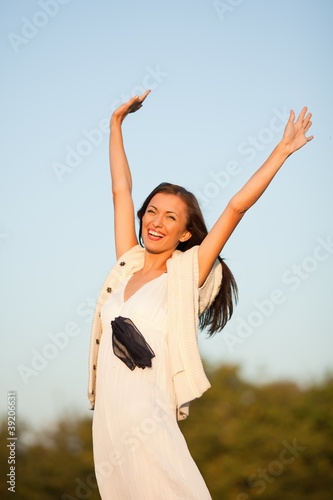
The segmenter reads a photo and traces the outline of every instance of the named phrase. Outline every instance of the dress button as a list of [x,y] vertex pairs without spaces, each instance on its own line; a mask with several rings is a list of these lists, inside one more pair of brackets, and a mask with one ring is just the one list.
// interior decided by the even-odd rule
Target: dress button
[[107,287],[106,291],[108,292],[106,293],[111,293],[112,292],[112,288],[111,287]]
[[98,314],[101,319],[101,312],[98,313]]
[[99,344],[100,343],[99,339],[96,339],[96,344]]
[[125,266],[126,263],[123,261],[121,263],[120,261],[120,266]]
[[96,369],[96,365],[94,363],[93,368],[95,371]]

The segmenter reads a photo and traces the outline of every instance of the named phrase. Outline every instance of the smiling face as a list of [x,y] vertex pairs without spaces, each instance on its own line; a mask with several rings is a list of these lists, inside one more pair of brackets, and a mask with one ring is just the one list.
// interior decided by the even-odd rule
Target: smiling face
[[153,253],[169,252],[171,253],[175,250],[179,243],[187,240],[191,237],[191,233],[186,230],[187,220],[187,207],[185,203],[179,196],[160,192],[155,195],[150,201],[142,218],[142,237],[146,250]]

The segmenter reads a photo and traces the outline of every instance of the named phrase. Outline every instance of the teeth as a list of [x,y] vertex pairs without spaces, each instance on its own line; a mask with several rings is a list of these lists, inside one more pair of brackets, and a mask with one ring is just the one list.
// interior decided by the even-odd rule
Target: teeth
[[150,229],[149,234],[151,234],[152,236],[161,237],[162,237],[162,235],[158,233],[151,230]]

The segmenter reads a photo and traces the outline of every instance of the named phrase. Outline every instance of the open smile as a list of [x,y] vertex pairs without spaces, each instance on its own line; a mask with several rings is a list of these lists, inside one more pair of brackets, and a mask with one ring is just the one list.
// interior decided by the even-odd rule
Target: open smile
[[165,235],[154,230],[150,229],[148,231],[148,238],[153,241],[158,241],[164,237]]

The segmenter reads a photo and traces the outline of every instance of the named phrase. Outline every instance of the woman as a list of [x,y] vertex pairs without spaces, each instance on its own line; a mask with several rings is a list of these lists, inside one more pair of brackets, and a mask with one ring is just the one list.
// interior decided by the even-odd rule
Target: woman
[[222,329],[233,310],[232,297],[237,295],[237,287],[231,272],[219,256],[222,249],[246,211],[258,200],[288,156],[312,139],[306,135],[311,125],[311,115],[304,107],[295,123],[295,114],[291,112],[281,141],[263,165],[230,201],[211,230],[207,232],[198,203],[193,195],[179,186],[163,183],[150,194],[137,214],[140,222],[139,241],[136,237],[131,175],[123,145],[121,125],[127,115],[138,110],[150,91],[134,97],[114,111],[110,124],[110,162],[114,208],[114,225],[117,262],[104,283],[96,307],[91,340],[89,398],[94,411],[93,434],[95,471],[102,500],[205,500],[211,498],[204,481],[191,456],[176,420],[186,418],[191,400],[202,395],[210,386],[203,369],[197,345],[198,317],[201,327],[206,327],[211,334]]

